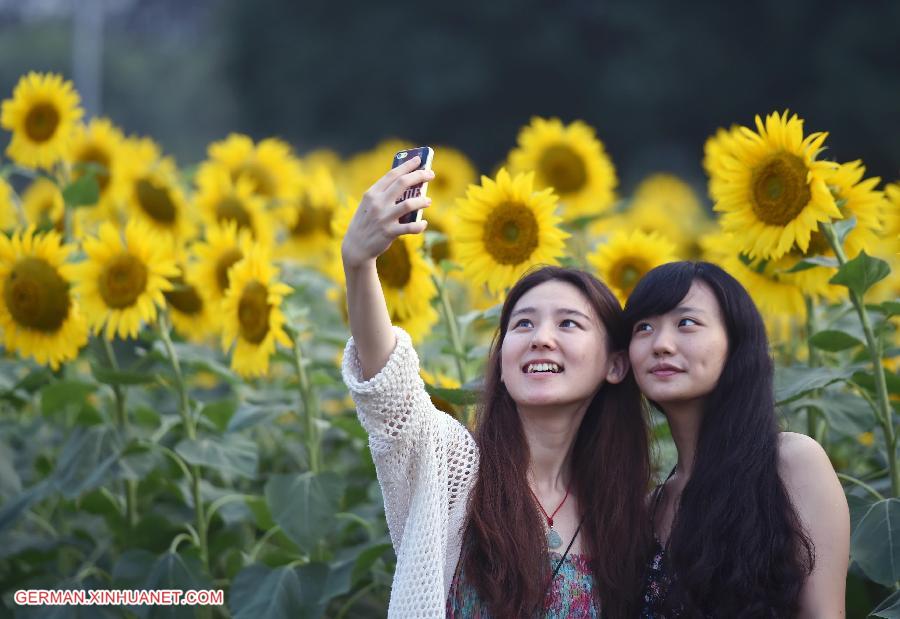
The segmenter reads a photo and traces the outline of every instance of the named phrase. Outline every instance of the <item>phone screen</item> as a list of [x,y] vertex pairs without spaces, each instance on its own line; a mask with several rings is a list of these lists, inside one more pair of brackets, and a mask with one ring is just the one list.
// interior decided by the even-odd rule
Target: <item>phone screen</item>
[[[413,157],[420,156],[420,163],[417,169],[431,169],[434,151],[429,146],[424,146],[400,151],[395,154],[392,164],[392,168],[399,166]],[[419,197],[425,197],[427,190],[427,183],[421,183],[408,188],[394,203],[398,203],[410,198]],[[421,209],[405,214],[399,219],[400,223],[412,223],[421,220]]]

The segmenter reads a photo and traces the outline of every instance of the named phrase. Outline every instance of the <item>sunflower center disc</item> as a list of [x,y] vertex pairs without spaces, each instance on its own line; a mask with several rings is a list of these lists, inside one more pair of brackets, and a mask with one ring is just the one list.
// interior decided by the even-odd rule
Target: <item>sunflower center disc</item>
[[15,264],[9,274],[4,286],[3,295],[4,302],[14,320],[23,327],[49,333],[57,331],[62,325],[69,313],[70,300],[68,283],[61,277],[55,268],[43,260],[37,258],[29,257],[21,260]]
[[412,272],[411,258],[405,242],[395,240],[388,249],[376,259],[376,269],[381,282],[394,289],[401,289],[409,282]]
[[238,319],[241,337],[252,344],[259,344],[264,340],[269,329],[269,312],[271,307],[268,303],[268,292],[266,287],[254,280],[246,285],[240,299],[238,307]]
[[30,139],[36,142],[44,142],[51,138],[55,133],[59,124],[60,118],[57,109],[52,105],[48,103],[40,103],[31,108],[28,113],[25,120],[25,130]]
[[[445,239],[434,243],[431,246],[431,256],[434,264],[439,265],[443,259],[450,259],[450,247],[448,241]],[[430,230],[439,233],[444,234],[445,232],[444,228],[432,220],[429,220],[428,225]]]
[[250,215],[240,200],[232,196],[222,198],[216,207],[216,217],[218,222],[235,221],[239,228],[244,229],[253,230]]
[[640,279],[643,273],[647,270],[644,265],[640,265],[630,262],[625,262],[618,265],[614,270],[614,274],[613,281],[625,294],[629,294]]
[[[103,169],[96,172],[95,178],[101,193],[105,190],[108,185],[110,178],[109,172],[110,164],[110,159],[107,153],[101,149],[95,146],[90,146],[79,153],[76,158],[78,163],[87,164],[98,164]],[[83,173],[77,172],[73,175],[76,179],[82,177]]]
[[295,237],[306,237],[311,235],[318,230],[330,230],[330,220],[328,210],[316,208],[312,203],[308,195],[305,195],[297,201],[298,215],[297,221],[291,229],[291,235]]
[[587,171],[583,159],[568,146],[560,145],[555,145],[544,150],[539,163],[538,168],[546,184],[555,188],[557,192],[564,194],[576,192],[583,188],[587,180]]
[[229,282],[228,271],[230,267],[243,258],[243,254],[241,250],[233,248],[223,253],[217,260],[215,269],[216,279],[220,291],[223,295],[229,288]]
[[179,278],[173,281],[175,286],[172,290],[164,292],[164,297],[169,305],[181,313],[191,315],[201,313],[203,306],[203,302],[195,287]]
[[147,267],[136,257],[127,253],[123,253],[113,260],[105,269],[99,278],[98,290],[106,305],[113,309],[122,309],[133,305],[146,288],[148,277]]
[[176,218],[176,208],[171,198],[168,188],[154,184],[151,180],[145,178],[137,181],[135,185],[135,190],[138,203],[142,210],[155,221],[165,224],[173,224]]
[[797,217],[810,201],[811,193],[807,182],[808,168],[802,159],[798,156],[783,152],[774,155],[753,172],[752,181],[752,207],[756,217],[765,223],[776,226],[784,226]]
[[503,203],[494,209],[489,215],[484,227],[483,242],[486,249],[499,264],[519,264],[527,260],[538,246],[538,223],[530,209],[519,203]]
[[233,175],[234,181],[241,177],[249,179],[253,183],[254,193],[270,198],[275,196],[275,183],[272,176],[267,169],[258,164],[250,162],[251,163],[245,163],[238,168]]
[[832,248],[822,233],[817,230],[811,233],[809,245],[805,255],[823,255],[830,254]]

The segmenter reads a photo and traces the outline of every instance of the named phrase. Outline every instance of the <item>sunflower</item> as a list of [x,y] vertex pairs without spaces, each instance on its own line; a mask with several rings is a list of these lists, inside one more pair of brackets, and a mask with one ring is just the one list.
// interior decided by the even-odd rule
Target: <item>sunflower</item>
[[210,303],[216,304],[223,299],[229,287],[231,267],[246,256],[253,241],[249,230],[239,228],[235,222],[228,221],[221,225],[214,225],[207,228],[205,240],[196,243],[191,247],[196,259],[188,268],[187,279],[195,283],[208,296]]
[[392,138],[381,142],[373,149],[357,154],[349,159],[344,167],[341,175],[337,178],[338,184],[346,194],[360,196],[366,191],[390,169],[394,156],[398,151],[411,148],[416,145],[404,140]]
[[108,222],[101,224],[98,236],[84,241],[83,246],[87,259],[78,266],[78,290],[92,329],[96,335],[105,325],[105,337],[110,340],[116,336],[136,338],[142,322],[151,322],[157,317],[157,306],[165,307],[164,293],[174,287],[168,278],[175,278],[179,272],[171,247],[161,241],[148,226],[137,221],[130,221],[124,231],[124,237],[114,225]]
[[45,228],[53,228],[62,233],[64,226],[64,220],[65,208],[62,193],[56,183],[47,177],[39,176],[24,190],[22,197],[22,204],[26,219],[30,225]]
[[392,324],[404,329],[409,335],[414,344],[419,344],[432,332],[440,317],[436,309],[429,303],[421,307],[411,314],[405,317],[399,316],[395,311],[391,313],[391,318]]
[[163,293],[172,323],[176,331],[187,340],[197,343],[203,343],[209,335],[213,334],[219,328],[219,315],[202,287],[198,286],[182,275],[172,279],[173,288]]
[[900,183],[895,183],[897,182],[886,185],[884,192],[888,204],[883,217],[884,221],[883,238],[887,239],[894,243],[897,248],[895,252],[900,251],[900,247],[897,247],[897,242],[900,241]]
[[255,145],[252,139],[246,135],[233,133],[224,140],[212,143],[208,148],[209,160],[201,165],[198,171],[198,181],[208,173],[217,174],[214,169],[224,166],[234,184],[243,178],[248,184],[253,194],[259,196],[266,202],[283,200],[294,196],[300,180],[300,163],[294,154],[289,144],[277,138],[266,138]]
[[333,177],[327,168],[321,165],[309,169],[305,175],[297,196],[286,201],[276,210],[275,215],[285,229],[283,241],[278,248],[278,256],[291,258],[315,267],[330,256],[329,249],[333,242],[331,219],[339,203],[337,189]]
[[748,292],[765,318],[772,336],[785,335],[784,326],[790,323],[803,323],[806,319],[806,307],[802,290],[798,287],[794,278],[786,277],[785,264],[764,260],[753,260],[741,253],[741,245],[731,233],[716,232],[705,236],[699,241],[704,251],[704,259],[718,265],[738,280]]
[[340,172],[342,165],[341,159],[337,152],[326,148],[321,148],[306,153],[302,158],[300,163],[303,169],[314,169],[318,167],[323,167],[335,178]]
[[79,123],[73,130],[70,144],[68,161],[73,165],[73,180],[80,178],[84,173],[82,166],[93,164],[99,166],[95,178],[98,184],[99,196],[96,206],[103,217],[107,218],[113,215],[123,191],[122,167],[127,158],[124,151],[125,139],[120,129],[116,127],[107,118],[93,118],[86,126]]
[[601,142],[597,137],[593,128],[581,121],[576,121],[566,126],[557,118],[545,119],[534,117],[530,124],[521,130],[518,137],[518,147],[508,155],[509,166],[511,173],[534,171],[536,188],[553,188],[563,206],[565,219],[570,220],[580,216],[602,213],[611,208],[615,200],[615,191],[617,180],[615,169]]
[[[395,324],[403,327],[402,321],[409,321],[416,327],[429,322],[423,318],[436,318],[436,313],[432,314],[431,302],[438,294],[432,278],[434,272],[432,267],[422,254],[423,234],[398,236],[387,250],[376,259],[376,266],[388,309]],[[336,245],[344,237],[357,207],[357,201],[348,198],[335,214],[333,225]],[[344,283],[343,271],[336,264],[328,273],[338,283]]]
[[203,175],[198,174],[197,181],[198,189],[195,195],[195,200],[203,218],[208,226],[233,221],[240,228],[249,230],[255,241],[267,244],[272,243],[272,229],[269,215],[265,209],[265,200],[256,193],[253,182],[243,176],[233,180],[226,169],[220,167],[207,167]]
[[498,294],[515,283],[524,272],[536,264],[558,264],[558,260],[565,252],[564,240],[570,236],[558,227],[561,219],[553,213],[558,198],[550,188],[537,192],[533,191],[534,173],[517,174],[513,177],[502,167],[494,181],[483,175],[480,185],[470,185],[465,198],[458,199],[457,228],[455,239],[457,259],[462,264],[465,276],[474,286],[486,282],[492,294]]
[[60,75],[31,72],[19,79],[13,91],[13,98],[3,101],[0,110],[0,127],[12,131],[12,137],[5,153],[14,161],[26,167],[48,169],[60,159],[66,156],[72,131],[83,115],[78,94],[71,81],[64,81]]
[[0,232],[12,229],[18,225],[18,219],[15,206],[13,200],[13,190],[4,178],[0,177]]
[[756,116],[757,133],[743,127],[729,154],[720,158],[721,167],[711,185],[716,210],[724,213],[721,222],[724,231],[732,232],[750,257],[777,258],[785,254],[795,244],[803,251],[807,250],[812,232],[817,229],[818,223],[842,216],[825,182],[825,174],[835,166],[828,161],[815,161],[827,134],[817,133],[803,138],[803,120],[786,112],[782,115],[773,112],[764,122]]
[[88,326],[77,301],[71,294],[71,282],[74,265],[67,263],[68,256],[76,249],[69,245],[63,245],[59,233],[52,231],[37,235],[32,227],[11,237],[0,234],[0,330],[3,334],[5,348],[24,356],[30,356],[38,363],[51,366],[54,371],[63,362],[75,359],[88,338]]
[[149,138],[130,140],[128,148],[128,168],[126,174],[124,195],[129,212],[137,219],[146,224],[149,228],[176,245],[187,241],[195,235],[196,225],[183,190],[180,184],[178,171],[175,162],[169,157],[163,157],[159,146]]
[[[849,259],[855,258],[864,248],[871,253],[878,240],[881,227],[881,218],[889,206],[883,192],[875,189],[881,179],[877,178],[863,179],[865,169],[859,160],[836,167],[825,172],[825,180],[835,198],[842,218],[856,218],[856,224],[844,240],[844,251]],[[830,284],[829,280],[835,273],[835,269],[821,266],[796,272],[785,272],[782,277],[786,281],[793,282],[805,293],[813,297],[833,301],[843,298],[845,291],[843,287]],[[776,266],[787,271],[803,258],[820,255],[833,257],[834,253],[830,245],[820,231],[816,230],[811,234],[809,246],[803,251],[795,245],[783,258],[776,261]]]
[[[432,373],[420,367],[420,376],[427,385],[443,389],[459,389],[461,385],[459,381],[439,372]],[[447,413],[454,417],[458,417],[459,411],[456,406],[440,396],[432,395],[430,397],[432,403],[437,409]]]
[[587,256],[588,263],[596,269],[597,276],[609,287],[623,305],[637,283],[649,270],[667,262],[675,260],[675,245],[656,233],[647,234],[636,229],[630,233],[621,231],[614,234],[594,252]]
[[291,292],[291,287],[277,281],[277,268],[271,265],[266,247],[255,244],[243,259],[234,265],[230,272],[231,284],[222,303],[221,309],[223,318],[222,345],[226,352],[234,346],[230,367],[240,375],[246,377],[266,375],[270,356],[275,352],[276,342],[289,347],[292,342],[283,328],[286,319],[280,308],[283,297]]
[[714,196],[713,183],[717,184],[725,171],[725,162],[732,157],[741,132],[741,126],[733,125],[728,129],[718,128],[715,135],[708,138],[704,145],[704,154],[702,165],[710,179],[709,192],[710,197]]
[[[427,194],[433,203],[425,213],[429,231],[441,233],[445,238],[432,244],[430,250],[432,261],[438,266],[442,260],[453,260],[455,256],[453,247],[456,222],[456,212],[455,205],[456,199],[464,196],[466,189],[477,181],[476,171],[472,163],[460,151],[447,147],[436,147],[435,164],[435,178],[428,183]],[[456,276],[460,271],[451,271]]]

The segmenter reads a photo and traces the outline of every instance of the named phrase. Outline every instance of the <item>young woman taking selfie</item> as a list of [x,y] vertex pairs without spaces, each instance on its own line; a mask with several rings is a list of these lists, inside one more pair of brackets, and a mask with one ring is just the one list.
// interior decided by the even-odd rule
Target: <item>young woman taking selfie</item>
[[549,267],[527,274],[508,293],[486,367],[483,399],[479,407],[474,434],[432,404],[419,375],[418,358],[406,332],[391,325],[377,273],[376,260],[398,235],[423,233],[426,222],[398,223],[403,214],[428,206],[427,198],[411,198],[395,204],[408,188],[434,177],[413,159],[387,173],[366,192],[350,224],[342,246],[352,338],[345,351],[343,373],[366,431],[384,498],[386,516],[397,559],[389,609],[390,617],[599,617],[635,617],[639,610],[640,586],[650,542],[646,496],[649,480],[647,426],[635,382],[628,368],[621,308],[609,290],[596,279],[580,271]]
[[631,333],[629,353],[633,373],[645,397],[665,414],[678,451],[677,465],[651,496],[651,518],[657,543],[645,582],[641,618],[699,617],[843,617],[850,530],[848,507],[842,488],[823,449],[811,437],[778,430],[773,393],[773,371],[764,324],[752,300],[740,284],[721,269],[709,263],[678,262],[656,267],[641,280],[626,303],[626,320]]

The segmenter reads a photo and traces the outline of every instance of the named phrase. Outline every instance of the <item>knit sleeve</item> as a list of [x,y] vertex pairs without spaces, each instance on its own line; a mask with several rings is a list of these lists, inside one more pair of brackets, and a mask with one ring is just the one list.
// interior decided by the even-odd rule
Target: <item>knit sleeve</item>
[[384,367],[368,380],[363,380],[354,340],[350,338],[345,350],[342,369],[344,380],[357,407],[358,416],[369,437],[369,444],[384,497],[386,516],[394,545],[398,548],[403,536],[412,494],[434,484],[444,486],[440,493],[446,502],[447,513],[460,511],[463,506],[458,503],[467,496],[467,490],[477,466],[478,455],[474,440],[468,430],[451,416],[435,408],[419,374],[419,359],[408,334],[399,327],[393,327],[397,343]]

